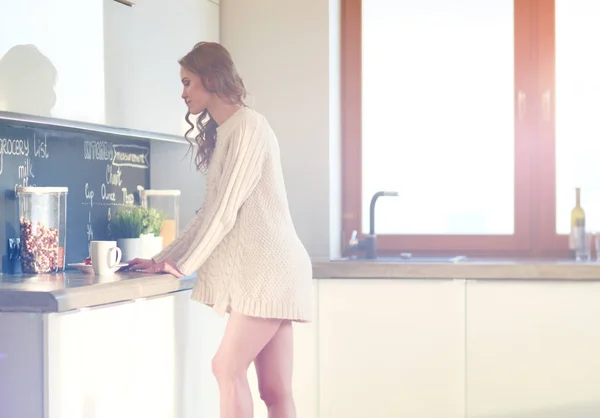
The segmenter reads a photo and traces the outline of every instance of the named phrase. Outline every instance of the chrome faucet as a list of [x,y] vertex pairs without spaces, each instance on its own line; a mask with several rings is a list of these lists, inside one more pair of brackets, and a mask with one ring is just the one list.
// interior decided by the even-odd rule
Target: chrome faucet
[[366,259],[373,259],[377,258],[377,253],[375,229],[375,205],[378,198],[382,196],[398,196],[398,192],[388,191],[379,191],[373,195],[370,205],[370,212],[369,217],[370,225],[369,234],[362,238],[357,238],[358,232],[354,230],[349,241],[349,249],[365,250]]

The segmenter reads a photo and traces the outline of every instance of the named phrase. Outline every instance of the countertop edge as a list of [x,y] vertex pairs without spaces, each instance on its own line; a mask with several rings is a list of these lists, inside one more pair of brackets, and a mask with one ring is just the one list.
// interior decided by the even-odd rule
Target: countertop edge
[[147,298],[165,295],[171,293],[193,288],[195,278],[188,276],[178,279],[171,275],[162,274],[164,275],[150,275],[143,277],[134,278],[122,281],[104,283],[96,285],[93,288],[85,287],[70,289],[65,289],[58,292],[53,292],[57,306],[57,312],[62,312],[71,310],[115,303],[143,298]]
[[[122,273],[106,279],[100,279],[94,276],[70,273],[62,278],[50,275],[37,278],[24,278],[22,283],[18,279],[5,281],[6,286],[0,289],[0,312],[57,313],[124,302],[139,299],[156,297],[194,288],[195,275],[177,279],[173,276],[165,274],[149,275],[138,273]],[[600,263],[593,262],[581,263],[565,261],[548,262],[540,261],[500,261],[445,263],[346,261],[313,260],[313,279],[405,279],[450,280],[458,279],[473,280],[560,281],[600,281]]]
[[38,290],[0,289],[0,312],[57,313],[92,307],[113,304],[138,299],[155,297],[186,290],[192,289],[195,281],[195,276],[188,276],[178,279],[171,275],[164,274],[158,275],[136,275],[132,278],[126,273],[122,275],[118,275],[117,280],[112,280],[74,287],[61,288],[56,290]]
[[600,281],[600,263],[590,262],[580,263],[567,261],[563,262],[514,261],[508,262],[478,262],[474,261],[455,263],[433,263],[346,261],[313,261],[313,277],[321,279],[366,278],[411,279],[455,279],[478,280],[575,280]]

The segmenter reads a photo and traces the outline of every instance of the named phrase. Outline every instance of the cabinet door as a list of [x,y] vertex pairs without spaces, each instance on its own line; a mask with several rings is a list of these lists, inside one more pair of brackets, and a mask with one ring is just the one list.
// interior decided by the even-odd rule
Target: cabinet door
[[103,1],[57,0],[29,0],[16,2],[0,1],[0,110],[38,116],[101,124],[105,123],[104,52]]
[[42,417],[44,408],[43,386],[39,383],[43,382],[43,334],[42,314],[10,312],[0,312],[0,416],[14,418]]
[[[175,329],[171,331],[176,342],[176,366],[178,379],[177,390],[179,394],[178,404],[180,413],[179,417],[185,418],[206,417],[217,417],[219,413],[219,392],[217,383],[212,371],[212,360],[221,342],[227,321],[228,316],[221,317],[209,307],[190,299],[190,291],[176,293]],[[306,418],[318,418],[317,394],[318,381],[317,370],[317,342],[316,337],[317,319],[311,324],[294,324],[294,355],[293,388],[298,416]],[[255,368],[252,363],[248,371],[248,378],[253,397],[255,418],[267,418],[267,410],[259,395]],[[314,288],[315,303],[317,296],[318,282],[314,280]]]
[[218,388],[211,370],[211,361],[221,340],[227,317],[220,317],[209,308],[190,299],[191,290],[167,295],[67,313],[48,315],[47,335],[48,391],[49,418],[116,418],[138,416],[149,418],[175,417],[180,418],[217,417],[219,412],[219,397]]
[[180,418],[219,417],[219,392],[217,383],[212,372],[212,360],[218,348],[223,335],[227,319],[216,314],[211,308],[191,299],[191,289],[153,298],[138,300],[137,304],[140,308],[137,334],[138,356],[133,360],[137,363],[138,387],[137,397],[141,406],[136,411],[137,415],[152,418],[175,417]]
[[319,358],[320,418],[363,418],[367,417],[388,418],[408,417],[415,418],[464,418],[464,281],[442,280],[397,280],[359,279],[331,280],[321,279],[319,283],[319,321],[318,336]]
[[467,416],[471,418],[490,417],[535,418],[584,418],[600,416],[600,327],[597,323],[600,316],[600,282],[524,282],[504,281],[468,281],[467,286]]
[[[180,356],[181,352],[187,348],[187,330],[182,330],[186,318],[179,315],[180,311],[176,294],[169,294],[151,298],[135,300],[139,310],[136,341],[137,351],[136,357],[130,360],[136,365],[137,382],[135,396],[140,405],[136,410],[136,415],[145,418],[179,417],[184,418],[183,405],[185,390],[183,370],[177,366],[183,362]],[[192,362],[189,367],[194,367]]]
[[178,404],[180,405],[178,418],[219,417],[219,389],[212,371],[212,360],[219,346],[226,326],[227,316],[221,317],[213,309],[190,298],[192,290],[176,293],[174,297],[176,301],[174,336],[176,350],[177,390],[179,397]]
[[83,417],[106,418],[129,418],[137,415],[139,408],[139,400],[137,396],[137,364],[134,360],[139,356],[137,333],[138,325],[136,304],[132,302],[121,303],[66,313],[48,314],[46,327],[47,343],[46,349],[47,375],[46,386],[48,393],[47,401],[49,418],[78,418]]

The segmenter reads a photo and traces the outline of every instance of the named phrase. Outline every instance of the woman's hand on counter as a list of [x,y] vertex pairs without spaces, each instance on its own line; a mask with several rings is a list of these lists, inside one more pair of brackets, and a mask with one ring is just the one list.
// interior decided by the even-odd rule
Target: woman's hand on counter
[[184,274],[179,271],[176,265],[173,261],[169,260],[164,260],[160,262],[156,262],[152,259],[145,259],[137,258],[128,262],[130,271],[139,271],[143,273],[155,273],[153,274],[164,273],[171,274],[178,278],[184,277]]

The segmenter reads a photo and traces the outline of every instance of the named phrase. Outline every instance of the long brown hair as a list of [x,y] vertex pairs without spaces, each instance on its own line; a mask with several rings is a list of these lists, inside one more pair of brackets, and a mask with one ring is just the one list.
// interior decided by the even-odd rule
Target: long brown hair
[[[237,71],[230,54],[222,45],[212,42],[199,42],[182,58],[178,61],[181,66],[199,76],[205,89],[209,92],[214,93],[232,103],[246,106],[244,100],[246,96],[246,90],[243,82]],[[197,145],[194,161],[198,170],[204,170],[208,167],[211,157],[216,145],[217,124],[206,108],[198,117],[195,124],[190,120],[191,113],[188,111],[185,117],[186,122],[190,125],[190,129],[185,133],[185,138],[190,144],[190,150]],[[194,129],[198,129],[198,135],[190,140],[188,136]]]

